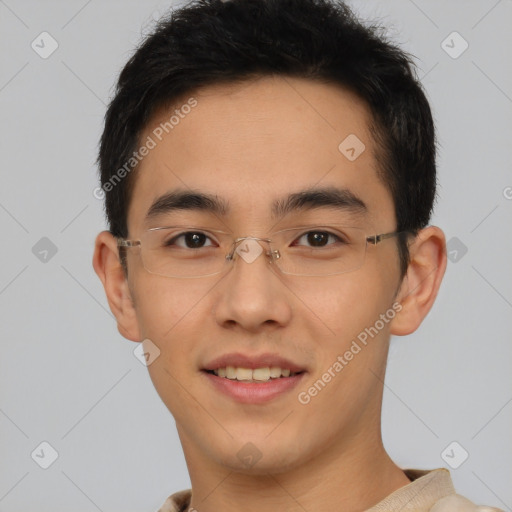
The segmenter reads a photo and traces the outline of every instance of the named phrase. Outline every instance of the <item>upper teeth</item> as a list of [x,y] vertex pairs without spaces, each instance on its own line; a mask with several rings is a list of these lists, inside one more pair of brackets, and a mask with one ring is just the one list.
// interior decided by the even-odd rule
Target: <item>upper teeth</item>
[[282,369],[279,367],[265,367],[253,369],[238,367],[228,366],[227,367],[214,370],[215,375],[233,380],[245,381],[249,380],[263,381],[267,381],[272,378],[289,377],[291,373],[290,369]]

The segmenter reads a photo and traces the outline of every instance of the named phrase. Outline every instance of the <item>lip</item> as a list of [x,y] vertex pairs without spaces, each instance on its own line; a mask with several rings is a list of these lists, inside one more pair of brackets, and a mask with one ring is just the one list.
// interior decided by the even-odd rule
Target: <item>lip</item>
[[289,377],[282,377],[264,382],[255,382],[239,381],[217,376],[204,370],[200,373],[202,373],[215,390],[233,399],[238,402],[248,404],[262,404],[278,398],[296,387],[306,374],[305,372]]
[[307,369],[291,361],[276,354],[266,353],[263,354],[250,356],[246,354],[238,353],[231,353],[220,356],[205,365],[203,370],[211,371],[220,368],[224,368],[228,366],[239,367],[253,369],[268,367],[279,367],[283,369],[289,369],[293,373],[303,372]]

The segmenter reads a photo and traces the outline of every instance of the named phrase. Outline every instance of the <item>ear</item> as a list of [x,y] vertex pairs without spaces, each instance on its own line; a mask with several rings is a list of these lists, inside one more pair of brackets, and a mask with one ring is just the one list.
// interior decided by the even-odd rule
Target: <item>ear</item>
[[396,300],[401,304],[402,308],[392,321],[390,332],[395,335],[406,335],[415,331],[429,312],[434,302],[441,284],[447,265],[445,233],[439,228],[432,225],[419,232],[414,241],[409,247],[410,261],[408,268],[400,287]]
[[119,258],[117,243],[116,239],[109,231],[103,231],[96,237],[95,248],[93,258],[93,267],[103,284],[110,308],[116,319],[119,332],[124,337],[132,341],[141,342],[139,329],[135,310],[130,290],[129,291],[128,282]]

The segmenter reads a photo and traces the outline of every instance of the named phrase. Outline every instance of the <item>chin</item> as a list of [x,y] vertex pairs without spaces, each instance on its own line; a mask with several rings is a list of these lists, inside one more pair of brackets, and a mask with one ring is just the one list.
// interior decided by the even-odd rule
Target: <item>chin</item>
[[[298,467],[302,466],[307,458],[307,454],[301,452],[292,436],[284,436],[276,437],[272,442],[264,437],[268,435],[268,430],[265,435],[257,437],[250,437],[246,435],[241,438],[235,438],[218,445],[219,450],[211,450],[213,443],[210,444],[210,456],[220,465],[233,472],[251,475],[263,475],[284,473]],[[286,438],[292,441],[287,443]]]
[[[285,473],[293,469],[302,465],[300,454],[283,454],[275,453],[265,455],[265,451],[255,455],[253,460],[249,460],[247,455],[241,459],[237,456],[233,457],[232,454],[226,454],[221,463],[229,470],[241,474],[245,474],[254,476]],[[248,446],[246,445],[242,450]]]

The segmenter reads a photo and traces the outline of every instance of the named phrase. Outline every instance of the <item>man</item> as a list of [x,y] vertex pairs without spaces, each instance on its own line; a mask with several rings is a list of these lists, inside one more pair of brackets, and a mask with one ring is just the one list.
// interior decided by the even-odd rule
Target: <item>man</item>
[[148,37],[122,71],[116,92],[107,112],[98,161],[110,230],[98,234],[93,262],[123,337],[142,343],[150,375],[161,398],[175,418],[193,489],[170,496],[160,511],[371,510],[486,510],[455,494],[448,470],[403,470],[393,462],[383,447],[380,426],[383,386],[390,335],[406,335],[416,330],[433,305],[446,267],[445,236],[439,228],[428,225],[435,196],[436,176],[434,128],[430,108],[407,55],[356,20],[344,4],[318,0],[203,0],[176,11]]

